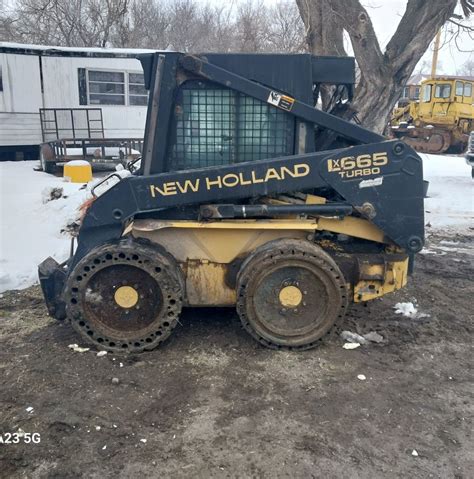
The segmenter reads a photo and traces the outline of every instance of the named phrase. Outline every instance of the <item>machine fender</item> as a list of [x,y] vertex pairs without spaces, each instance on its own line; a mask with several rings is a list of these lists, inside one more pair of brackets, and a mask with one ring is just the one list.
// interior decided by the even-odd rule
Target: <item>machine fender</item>
[[424,242],[424,190],[422,160],[412,148],[399,141],[390,141],[365,146],[363,154],[357,156],[357,151],[350,150],[350,155],[341,158],[341,155],[327,157],[320,165],[320,176],[340,194],[357,210],[382,230],[390,239],[410,253],[416,253],[422,249]]

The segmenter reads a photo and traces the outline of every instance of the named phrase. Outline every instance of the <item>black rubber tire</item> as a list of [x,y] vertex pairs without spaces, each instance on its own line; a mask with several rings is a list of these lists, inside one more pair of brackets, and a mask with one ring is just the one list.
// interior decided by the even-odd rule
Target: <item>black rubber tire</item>
[[[73,328],[85,339],[99,348],[111,351],[136,352],[154,349],[167,339],[178,322],[185,295],[185,281],[181,270],[175,259],[162,247],[147,241],[136,240],[129,238],[99,246],[90,251],[76,266],[68,277],[63,295],[66,305],[66,314]],[[131,308],[121,308],[114,300],[114,293],[121,285],[140,283],[135,287],[139,294],[137,303]]]
[[[297,239],[282,239],[269,242],[261,246],[246,259],[242,265],[237,277],[237,311],[244,329],[261,344],[274,349],[306,350],[315,347],[321,338],[329,332],[337,320],[344,316],[348,303],[348,292],[344,276],[335,262],[322,248],[308,241]],[[294,283],[302,290],[303,296],[299,307],[283,308],[278,295],[282,287]]]

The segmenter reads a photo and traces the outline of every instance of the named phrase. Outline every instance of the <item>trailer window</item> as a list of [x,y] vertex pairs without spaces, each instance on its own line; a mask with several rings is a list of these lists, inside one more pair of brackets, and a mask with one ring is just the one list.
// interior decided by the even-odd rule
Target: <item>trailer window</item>
[[144,79],[144,74],[140,73],[129,73],[128,78],[129,105],[147,105],[148,96],[148,92],[145,88]]
[[437,84],[435,90],[435,98],[440,98],[445,99],[450,97],[451,91],[451,85],[447,84]]
[[472,95],[472,83],[468,82],[467,81],[464,85],[464,97],[471,97]]
[[432,85],[430,84],[428,84],[423,86],[423,94],[422,101],[425,102],[429,102],[431,99]]
[[458,81],[456,81],[455,88],[455,95],[458,96],[463,96],[463,92],[464,86],[462,82]]
[[185,87],[180,91],[175,117],[175,140],[170,150],[168,170],[174,170],[221,165],[276,157],[291,154],[293,150],[294,120],[290,114],[257,100],[229,89],[219,88],[193,88]]
[[88,82],[89,104],[112,105],[125,105],[125,74],[122,72],[100,71],[94,71],[88,70]]
[[418,86],[416,86],[414,90],[414,99],[419,100],[420,96],[420,87]]
[[3,92],[3,86],[2,71],[2,67],[0,64],[0,92]]

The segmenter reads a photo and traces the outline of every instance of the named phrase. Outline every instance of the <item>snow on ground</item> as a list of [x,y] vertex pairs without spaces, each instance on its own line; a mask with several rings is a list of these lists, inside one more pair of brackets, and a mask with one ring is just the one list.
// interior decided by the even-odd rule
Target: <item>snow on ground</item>
[[397,314],[401,314],[404,316],[409,317],[413,317],[417,314],[418,310],[412,302],[409,302],[405,303],[396,303],[394,307],[396,315]]
[[[88,190],[80,190],[83,184],[73,184],[48,174],[34,171],[35,162],[0,162],[0,216],[1,220],[0,231],[0,292],[28,287],[37,281],[37,265],[48,256],[52,256],[60,263],[69,257],[70,239],[66,234],[61,234],[61,229],[78,217],[77,209],[88,196]],[[46,192],[52,187],[63,188],[64,197],[43,203]]]
[[431,224],[431,228],[426,231],[442,231],[448,233],[455,231],[466,233],[470,231],[468,227],[474,227],[474,181],[471,177],[471,167],[467,165],[464,157],[420,154],[423,159],[424,179],[430,182],[428,193],[428,197],[425,201],[425,223]]
[[[78,217],[77,209],[89,195],[90,187],[82,190],[83,185],[67,183],[62,179],[40,172],[34,172],[35,162],[0,162],[0,216],[1,220],[0,241],[0,293],[5,290],[26,288],[37,281],[37,265],[48,256],[52,256],[59,262],[64,261],[69,254],[70,238],[60,230]],[[469,227],[474,226],[473,188],[474,182],[471,178],[471,170],[462,157],[422,155],[423,159],[425,179],[430,180],[429,197],[425,202],[426,222],[431,224],[429,231],[456,232],[470,232]],[[43,196],[52,188],[63,188],[64,197],[43,203]]]

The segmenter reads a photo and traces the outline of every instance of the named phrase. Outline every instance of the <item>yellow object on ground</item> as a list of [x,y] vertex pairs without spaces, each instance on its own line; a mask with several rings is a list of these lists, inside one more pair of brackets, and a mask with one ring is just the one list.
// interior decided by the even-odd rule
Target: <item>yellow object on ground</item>
[[64,165],[64,169],[63,176],[67,179],[73,183],[86,183],[92,180],[92,168],[89,162],[82,160],[74,160],[68,162]]

